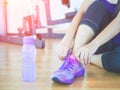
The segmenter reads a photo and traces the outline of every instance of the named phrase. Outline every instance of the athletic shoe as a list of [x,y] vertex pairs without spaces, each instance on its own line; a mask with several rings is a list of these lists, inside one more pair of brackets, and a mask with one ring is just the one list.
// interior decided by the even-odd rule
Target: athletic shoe
[[53,74],[52,80],[59,83],[65,84],[69,84],[73,83],[74,79],[74,78],[79,77],[84,75],[85,71],[83,67],[79,61],[75,58],[72,56],[68,56],[68,57],[64,62],[62,66]]
[[68,67],[70,56],[71,50],[69,50],[66,57],[65,58],[64,63],[60,66],[58,70],[54,72],[54,75],[56,75],[60,73],[62,71]]

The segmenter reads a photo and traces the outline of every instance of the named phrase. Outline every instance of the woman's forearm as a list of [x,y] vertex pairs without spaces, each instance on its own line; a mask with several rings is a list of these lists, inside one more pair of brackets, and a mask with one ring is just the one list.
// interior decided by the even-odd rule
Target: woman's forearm
[[99,47],[107,42],[117,35],[120,31],[120,12],[117,17],[103,30],[92,42],[91,40],[91,43],[97,45]]
[[74,36],[77,30],[81,19],[83,15],[84,14],[80,11],[79,10],[73,19],[70,25],[67,30],[66,36],[70,38],[68,39],[73,39]]

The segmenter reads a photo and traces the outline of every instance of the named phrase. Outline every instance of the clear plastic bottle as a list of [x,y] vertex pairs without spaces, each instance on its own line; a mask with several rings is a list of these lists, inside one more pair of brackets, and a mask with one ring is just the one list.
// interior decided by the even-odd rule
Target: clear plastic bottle
[[34,39],[33,36],[28,36],[23,38],[22,54],[22,80],[26,82],[30,82],[36,80],[36,48],[34,43]]

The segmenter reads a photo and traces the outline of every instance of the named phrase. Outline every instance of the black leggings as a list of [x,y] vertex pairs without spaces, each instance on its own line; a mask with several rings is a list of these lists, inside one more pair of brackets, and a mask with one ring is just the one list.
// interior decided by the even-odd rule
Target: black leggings
[[[103,3],[99,1],[95,1],[88,9],[84,15],[80,23],[80,24],[84,24],[89,26],[90,27],[91,27],[95,34],[96,37],[114,18],[111,16],[110,15],[110,14],[105,5],[104,3],[103,5]],[[120,73],[120,45],[116,45],[112,43],[112,40],[109,41],[100,47],[95,54],[98,54],[103,53],[102,58],[102,64],[104,68],[105,69],[112,72]]]

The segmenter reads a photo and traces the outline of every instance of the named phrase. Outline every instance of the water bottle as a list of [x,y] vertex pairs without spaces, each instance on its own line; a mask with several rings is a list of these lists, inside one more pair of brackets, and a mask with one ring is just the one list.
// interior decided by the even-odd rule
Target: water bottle
[[36,80],[36,48],[34,42],[34,38],[32,36],[28,36],[23,38],[22,54],[22,80],[26,82],[31,82],[35,80]]

